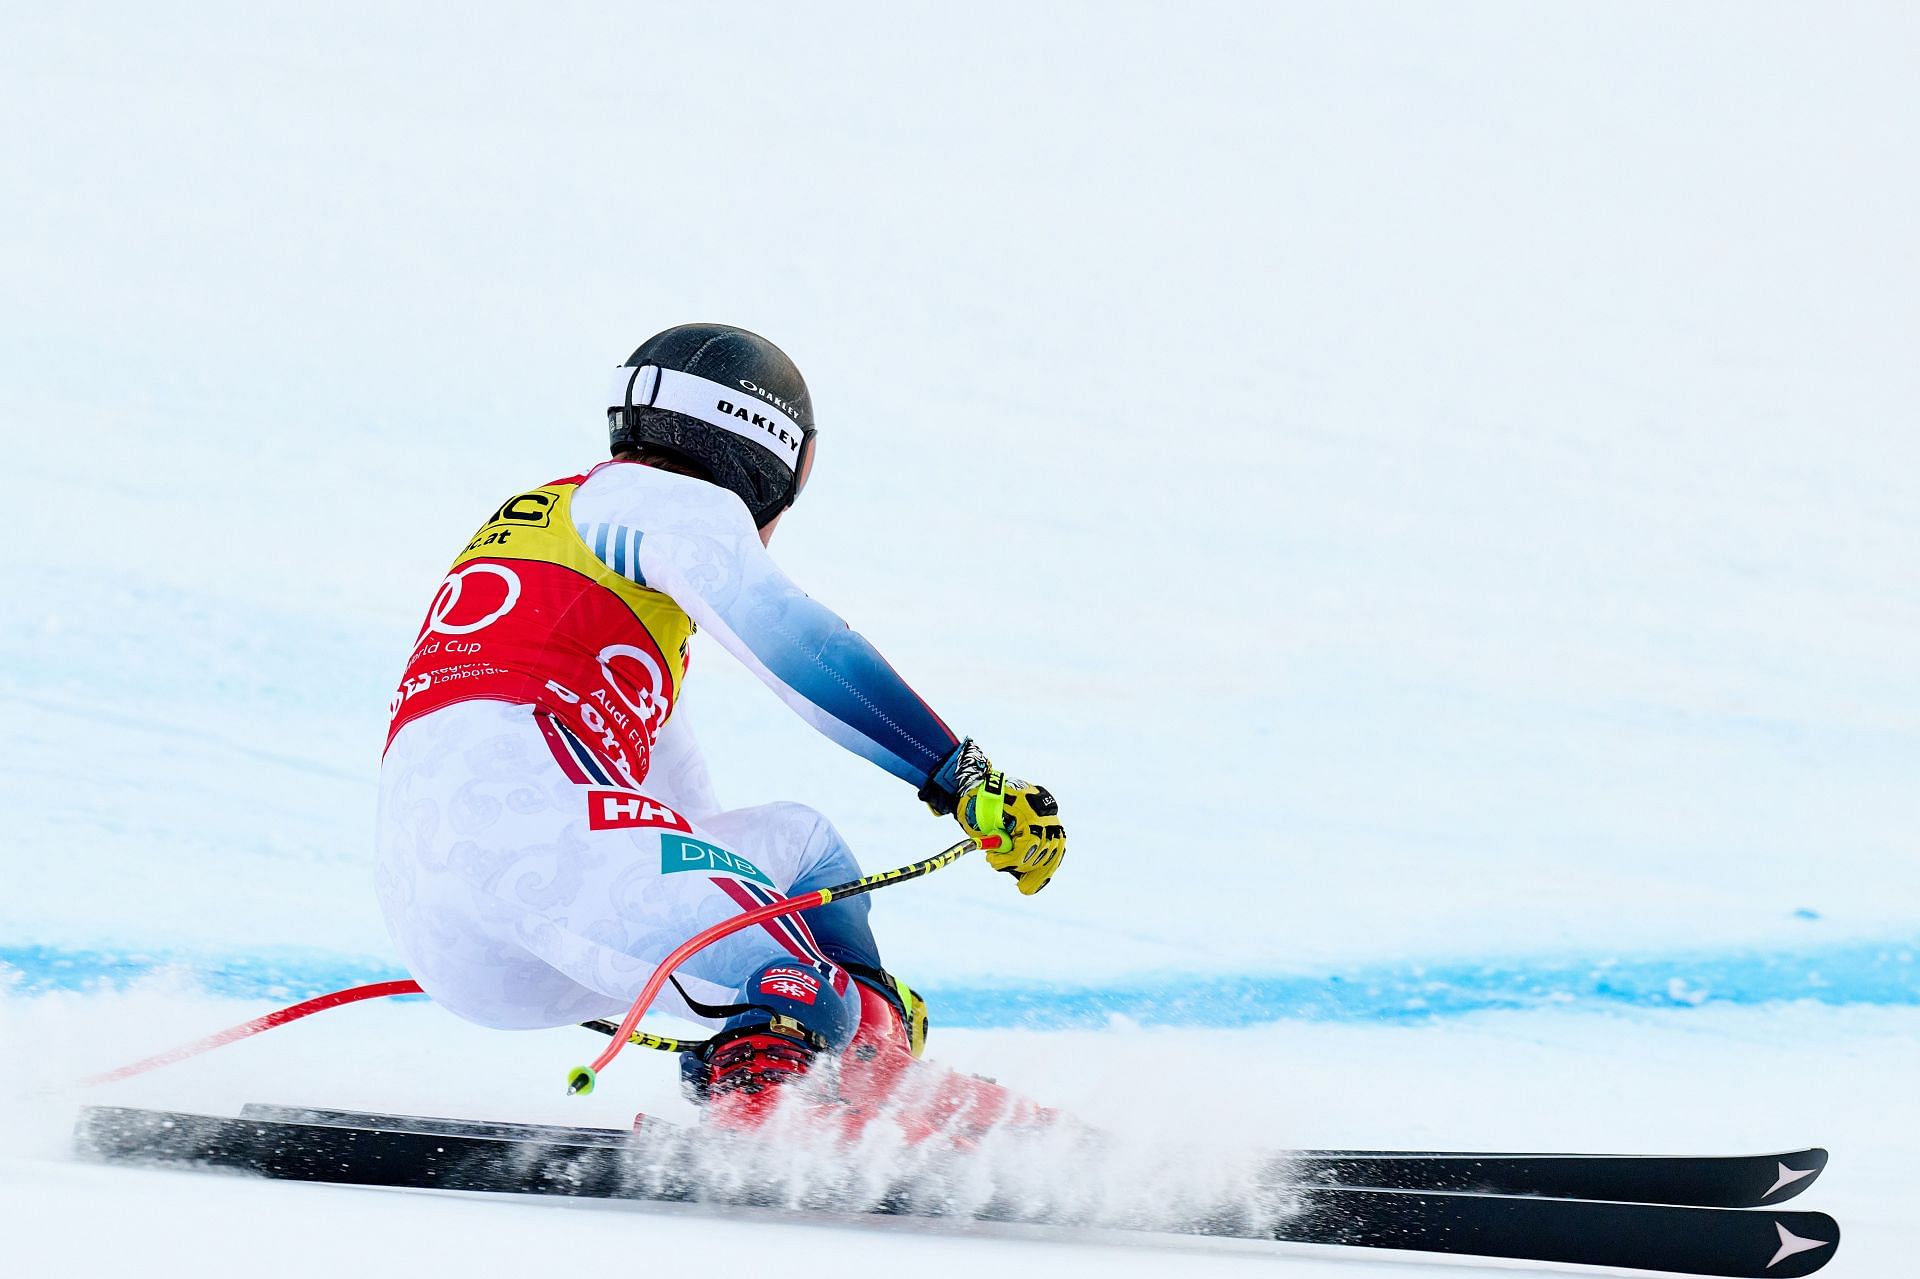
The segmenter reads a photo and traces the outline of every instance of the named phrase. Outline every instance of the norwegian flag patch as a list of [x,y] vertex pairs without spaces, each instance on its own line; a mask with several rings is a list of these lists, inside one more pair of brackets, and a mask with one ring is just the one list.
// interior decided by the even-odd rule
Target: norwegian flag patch
[[795,966],[782,966],[769,969],[761,975],[758,988],[760,993],[781,996],[809,1005],[814,1004],[822,987],[819,977],[808,969]]

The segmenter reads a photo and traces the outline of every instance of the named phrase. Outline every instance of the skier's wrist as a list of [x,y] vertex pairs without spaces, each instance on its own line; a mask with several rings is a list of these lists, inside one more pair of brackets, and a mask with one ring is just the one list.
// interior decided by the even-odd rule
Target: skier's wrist
[[971,738],[965,738],[933,773],[919,791],[918,796],[937,815],[954,816],[962,797],[986,780],[993,767],[984,752]]

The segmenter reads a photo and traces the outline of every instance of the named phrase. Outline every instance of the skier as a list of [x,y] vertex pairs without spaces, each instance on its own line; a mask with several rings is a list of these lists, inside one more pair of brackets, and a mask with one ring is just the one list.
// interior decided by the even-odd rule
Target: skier
[[[449,1012],[493,1028],[544,1028],[622,1015],[653,968],[681,941],[732,913],[860,876],[852,852],[825,816],[794,802],[723,811],[677,701],[687,674],[690,635],[703,628],[821,733],[910,783],[934,812],[948,814],[1027,895],[1043,889],[1064,860],[1065,834],[1050,792],[997,771],[972,739],[958,739],[861,636],[786,578],[764,548],[809,477],[817,443],[808,389],[795,365],[770,341],[730,325],[688,323],[652,336],[617,370],[607,402],[612,461],[510,497],[473,534],[434,595],[393,702],[379,797],[377,888],[392,938],[420,986]],[[758,1125],[786,1084],[826,1053],[888,1063],[876,1085],[893,1080],[925,1044],[925,1003],[883,967],[863,895],[736,933],[689,959],[662,1006],[720,1028],[707,1047],[682,1059],[685,1080],[716,1123]]]

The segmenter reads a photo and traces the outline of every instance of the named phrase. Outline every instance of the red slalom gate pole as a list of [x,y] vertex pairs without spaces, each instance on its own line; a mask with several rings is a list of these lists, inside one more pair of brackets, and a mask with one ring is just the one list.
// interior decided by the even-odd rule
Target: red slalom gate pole
[[332,1008],[370,999],[423,993],[417,982],[410,980],[393,980],[354,987],[318,996],[231,1027],[202,1039],[82,1081],[83,1086],[92,1087],[128,1078],[199,1055],[225,1045]]
[[592,1092],[599,1072],[607,1067],[631,1039],[637,1025],[676,968],[704,947],[743,929],[777,917],[793,914],[930,873],[954,862],[978,846],[969,838],[953,845],[930,858],[843,884],[808,892],[763,905],[706,928],[675,948],[655,969],[605,1049],[590,1065],[574,1067],[568,1074],[568,1095],[584,1095]]

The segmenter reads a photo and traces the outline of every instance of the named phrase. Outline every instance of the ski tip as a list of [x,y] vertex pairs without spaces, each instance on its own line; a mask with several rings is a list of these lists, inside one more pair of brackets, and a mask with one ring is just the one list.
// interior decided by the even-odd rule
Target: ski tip
[[1840,1243],[1840,1228],[1831,1216],[1817,1212],[1773,1213],[1773,1223],[1779,1244],[1764,1269],[1752,1272],[1769,1276],[1808,1276],[1823,1268],[1837,1251]]
[[595,1072],[590,1066],[577,1066],[569,1073],[567,1090],[568,1096],[581,1096],[591,1094],[594,1089],[597,1077]]
[[1821,1147],[1802,1147],[1763,1157],[1785,1162],[1791,1162],[1797,1167],[1824,1169],[1829,1161],[1829,1151]]
[[1821,1148],[1808,1148],[1771,1157],[1772,1168],[1767,1171],[1772,1183],[1752,1202],[1763,1205],[1774,1205],[1793,1198],[1808,1188],[1828,1163],[1828,1152]]

